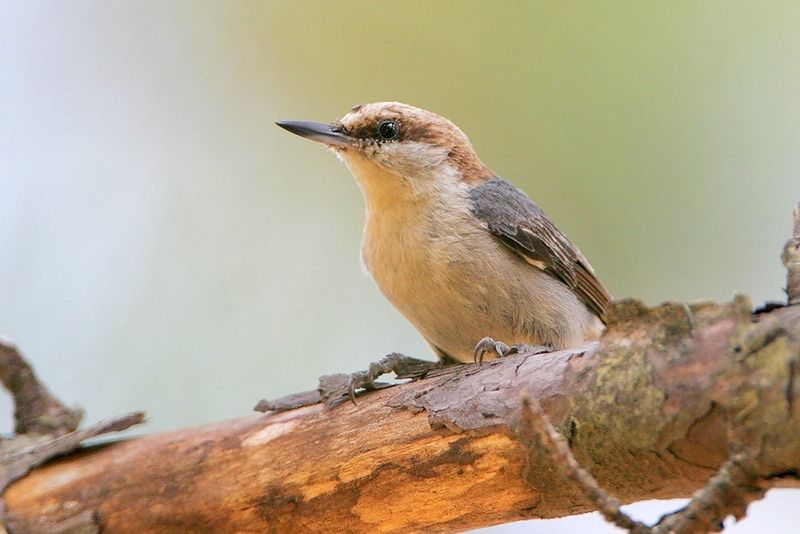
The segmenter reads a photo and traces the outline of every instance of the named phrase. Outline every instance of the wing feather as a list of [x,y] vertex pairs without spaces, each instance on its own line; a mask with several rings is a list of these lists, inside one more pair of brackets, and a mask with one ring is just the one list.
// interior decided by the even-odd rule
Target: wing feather
[[592,312],[605,322],[605,315],[611,297],[596,276],[591,266],[583,255],[555,226],[543,211],[522,191],[510,183],[500,178],[496,178],[472,189],[471,194],[475,214],[486,223],[490,232],[534,267],[544,271],[562,282],[576,293]]

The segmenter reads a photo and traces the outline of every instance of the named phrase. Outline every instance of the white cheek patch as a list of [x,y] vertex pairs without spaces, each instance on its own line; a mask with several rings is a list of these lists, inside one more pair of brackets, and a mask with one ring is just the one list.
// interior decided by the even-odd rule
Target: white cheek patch
[[404,142],[385,143],[372,157],[382,165],[404,175],[414,175],[439,166],[446,160],[448,153],[446,148],[425,143],[408,141]]
[[337,150],[337,155],[347,166],[364,192],[368,204],[376,206],[395,205],[407,199],[426,197],[434,197],[444,194],[452,199],[457,191],[459,195],[465,185],[460,179],[462,174],[448,162],[448,149],[417,142],[387,143],[380,145],[374,144],[372,154],[357,150]]

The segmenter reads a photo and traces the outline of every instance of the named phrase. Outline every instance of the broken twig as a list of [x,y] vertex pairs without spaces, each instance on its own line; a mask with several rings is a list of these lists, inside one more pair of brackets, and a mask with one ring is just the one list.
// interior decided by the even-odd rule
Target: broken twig
[[76,430],[83,416],[83,411],[79,409],[70,409],[53,396],[37,378],[32,368],[25,360],[15,346],[0,338],[0,380],[13,397],[15,408],[15,433],[20,434],[34,433],[51,434],[63,434]]

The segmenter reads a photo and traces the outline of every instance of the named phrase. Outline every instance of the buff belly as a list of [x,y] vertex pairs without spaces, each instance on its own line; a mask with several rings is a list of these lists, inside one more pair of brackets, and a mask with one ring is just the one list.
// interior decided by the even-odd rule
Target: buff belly
[[[464,362],[472,361],[475,344],[487,335],[510,345],[520,343],[549,346],[558,349],[578,345],[586,339],[596,337],[602,330],[602,324],[562,282],[524,261],[500,243],[468,212],[440,213],[436,219],[425,218],[414,221],[394,221],[390,210],[368,221],[362,248],[363,260],[369,272],[388,299],[420,332],[437,353]],[[453,233],[453,228],[463,229],[460,233]]]

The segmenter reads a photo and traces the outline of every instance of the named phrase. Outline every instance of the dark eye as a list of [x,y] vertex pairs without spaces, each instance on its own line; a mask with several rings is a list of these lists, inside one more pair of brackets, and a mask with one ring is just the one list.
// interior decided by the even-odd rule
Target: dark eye
[[399,126],[397,121],[381,121],[378,126],[378,134],[382,139],[389,140],[396,138],[399,132]]

